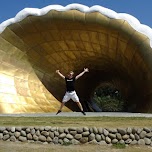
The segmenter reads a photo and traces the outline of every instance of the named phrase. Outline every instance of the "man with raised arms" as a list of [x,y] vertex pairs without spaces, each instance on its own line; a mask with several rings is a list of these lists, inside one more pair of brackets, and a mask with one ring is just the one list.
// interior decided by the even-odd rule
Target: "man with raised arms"
[[64,79],[65,79],[66,85],[66,92],[62,100],[62,102],[60,108],[56,114],[56,115],[61,112],[63,107],[65,103],[69,101],[71,99],[75,102],[76,102],[78,106],[83,114],[84,115],[86,115],[86,113],[85,113],[81,104],[79,100],[79,98],[76,93],[75,88],[75,80],[79,79],[79,78],[87,72],[89,72],[88,68],[84,68],[83,73],[82,71],[79,75],[75,76],[74,77],[74,72],[72,71],[71,70],[66,78],[59,70],[56,70],[56,73],[61,77]]

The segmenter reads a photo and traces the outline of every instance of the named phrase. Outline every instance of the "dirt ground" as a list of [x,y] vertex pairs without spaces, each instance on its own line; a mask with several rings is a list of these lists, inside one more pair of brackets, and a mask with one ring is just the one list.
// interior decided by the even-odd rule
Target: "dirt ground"
[[77,145],[70,145],[66,146],[58,145],[54,145],[50,144],[46,145],[42,144],[24,143],[17,143],[5,141],[0,141],[0,152],[35,152],[152,152],[152,147],[146,146],[128,146],[125,148],[121,149],[117,149],[115,148],[111,145],[107,146],[103,145],[93,145],[89,144]]

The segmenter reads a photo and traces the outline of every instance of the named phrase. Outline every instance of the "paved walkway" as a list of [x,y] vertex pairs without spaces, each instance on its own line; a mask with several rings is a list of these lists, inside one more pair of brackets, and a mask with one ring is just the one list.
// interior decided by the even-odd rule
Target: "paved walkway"
[[152,112],[151,114],[149,113],[150,114],[146,113],[135,113],[119,112],[86,112],[86,116],[85,116],[80,112],[61,112],[61,114],[60,112],[57,116],[56,113],[32,113],[28,114],[30,113],[16,114],[0,114],[0,117],[4,116],[19,117],[55,117],[53,116],[57,117],[61,116],[62,117],[105,117],[103,116],[110,117],[141,117],[152,118]]

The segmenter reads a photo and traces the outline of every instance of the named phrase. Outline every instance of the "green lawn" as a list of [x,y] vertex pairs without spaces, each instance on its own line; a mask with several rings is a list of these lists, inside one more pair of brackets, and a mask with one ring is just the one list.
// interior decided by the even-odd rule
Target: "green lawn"
[[86,126],[90,127],[94,126],[99,127],[107,127],[111,128],[122,127],[151,127],[152,123],[152,119],[151,118],[131,117],[126,118],[122,117],[0,117],[0,126],[48,126],[67,127],[79,127]]

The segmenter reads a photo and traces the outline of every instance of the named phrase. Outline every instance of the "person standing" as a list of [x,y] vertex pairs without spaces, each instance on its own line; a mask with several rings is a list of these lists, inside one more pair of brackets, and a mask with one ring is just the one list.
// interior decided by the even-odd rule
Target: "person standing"
[[62,102],[60,108],[56,114],[56,115],[60,113],[61,112],[63,107],[65,103],[69,101],[71,99],[75,102],[76,102],[78,106],[83,114],[84,115],[86,115],[86,113],[85,113],[77,95],[76,91],[75,90],[75,81],[78,79],[87,72],[89,72],[89,69],[88,68],[84,68],[83,73],[82,71],[79,75],[75,76],[74,77],[74,72],[72,71],[71,70],[67,76],[66,78],[59,70],[56,70],[56,72],[61,78],[65,79],[66,85],[66,92],[62,100]]

